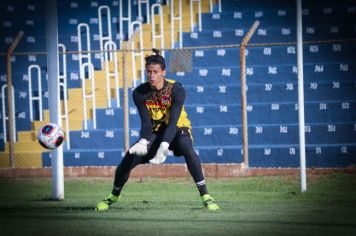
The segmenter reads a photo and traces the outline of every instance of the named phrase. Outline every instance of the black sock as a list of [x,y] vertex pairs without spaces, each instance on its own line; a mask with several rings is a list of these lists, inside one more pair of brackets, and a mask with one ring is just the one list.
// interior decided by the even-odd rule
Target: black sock
[[205,180],[203,180],[201,181],[196,183],[196,185],[200,194],[200,196],[202,196],[206,194],[208,194],[208,192],[205,182]]
[[112,195],[117,196],[119,196],[121,192],[122,188],[123,187],[117,187],[113,186],[112,193]]

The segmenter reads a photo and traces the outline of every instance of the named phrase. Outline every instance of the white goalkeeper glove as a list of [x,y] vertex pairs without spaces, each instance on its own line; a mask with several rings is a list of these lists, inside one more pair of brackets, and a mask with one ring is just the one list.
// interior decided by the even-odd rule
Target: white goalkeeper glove
[[139,156],[143,156],[147,154],[147,145],[149,144],[149,140],[148,142],[147,140],[142,138],[143,139],[141,139],[129,149],[129,153],[132,154]]
[[153,159],[150,160],[150,163],[155,164],[159,164],[163,163],[166,159],[168,154],[169,143],[167,142],[162,142],[159,147],[156,154]]

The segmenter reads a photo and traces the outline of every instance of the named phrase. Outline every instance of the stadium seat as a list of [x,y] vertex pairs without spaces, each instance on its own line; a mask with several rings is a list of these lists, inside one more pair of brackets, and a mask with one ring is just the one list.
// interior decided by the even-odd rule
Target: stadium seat
[[[218,13],[216,4],[212,13],[205,11],[202,15],[202,31],[198,31],[196,25],[193,32],[184,31],[183,36],[183,47],[198,47],[184,52],[192,58],[191,71],[176,71],[171,51],[166,51],[167,77],[182,83],[186,91],[185,108],[193,126],[194,145],[203,163],[242,163],[242,133],[241,120],[240,43],[255,20],[259,20],[260,24],[247,47],[246,56],[247,107],[250,167],[299,167],[298,92],[295,2],[280,0],[263,1],[257,0],[222,0],[222,11]],[[356,13],[354,2],[347,0],[331,1],[303,1],[303,45],[304,67],[305,130],[308,167],[345,167],[356,163],[354,158],[356,150],[355,140],[356,94],[355,80],[356,68],[355,56],[356,44],[352,39],[356,36],[354,21]],[[67,54],[67,80],[71,126],[71,149],[64,152],[64,166],[118,165],[123,155],[123,109],[112,96],[112,107],[108,106],[106,97],[103,97],[104,73],[100,60],[99,46],[98,6],[107,5],[111,8],[112,39],[118,44],[120,30],[118,22],[119,1],[106,0],[97,2],[79,0],[75,1],[58,1],[58,24],[59,42],[66,46],[67,51],[78,51],[77,27],[79,23],[89,24],[91,50],[96,50],[91,55],[94,68],[101,75],[96,78],[96,92],[102,95],[97,101],[95,130],[93,120],[89,117],[87,130],[83,130],[82,95],[78,54],[72,53]],[[33,64],[41,66],[43,109],[48,109],[47,57],[41,54],[32,55],[30,52],[42,52],[46,50],[44,5],[38,1],[6,1],[0,3],[0,15],[2,31],[0,38],[0,51],[5,52],[20,28],[26,33],[16,49],[29,55],[15,55],[12,59],[13,72],[12,77],[15,93],[17,131],[32,131],[40,125],[38,102],[34,102],[34,123],[30,121],[28,85],[28,67]],[[129,105],[130,144],[139,138],[140,119],[132,99],[130,87]],[[6,64],[0,63],[0,86],[6,85]],[[42,155],[43,166],[50,166],[50,154],[46,151]],[[184,163],[184,159],[170,155],[166,163]],[[132,1],[132,21],[138,18],[138,6]],[[38,94],[37,82],[33,79],[33,94]],[[124,24],[123,32],[126,40],[129,28]],[[4,150],[3,136],[0,135],[0,150]],[[143,24],[148,19],[143,10]],[[120,101],[123,102],[123,92],[120,88]],[[324,39],[334,41],[321,43]],[[128,1],[123,1],[125,9]],[[150,6],[157,1],[151,0]],[[4,115],[0,114],[1,123]],[[0,132],[4,132],[1,124]],[[0,55],[4,62],[5,57]]]

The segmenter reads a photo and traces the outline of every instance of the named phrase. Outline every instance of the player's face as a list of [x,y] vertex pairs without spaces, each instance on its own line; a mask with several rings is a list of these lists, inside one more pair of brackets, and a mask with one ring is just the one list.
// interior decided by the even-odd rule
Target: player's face
[[149,83],[152,88],[158,90],[162,88],[163,88],[165,75],[166,75],[166,71],[162,69],[160,64],[151,64],[146,67],[147,79]]

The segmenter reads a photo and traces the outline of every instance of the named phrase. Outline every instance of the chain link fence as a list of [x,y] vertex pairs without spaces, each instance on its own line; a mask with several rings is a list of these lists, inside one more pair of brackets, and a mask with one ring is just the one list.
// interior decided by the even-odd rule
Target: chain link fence
[[[116,165],[128,146],[139,138],[140,119],[131,97],[132,90],[146,81],[144,56],[152,54],[152,48],[159,48],[166,59],[167,77],[182,83],[186,90],[185,107],[193,125],[193,134],[195,145],[203,160],[220,162],[225,154],[228,161],[242,163],[242,127],[240,51],[240,44],[248,29],[244,26],[226,31],[207,26],[207,31],[200,33],[199,28],[198,6],[194,5],[193,21],[196,25],[191,26],[189,1],[183,1],[182,29],[185,34],[180,34],[178,20],[172,32],[170,6],[162,6],[162,19],[157,15],[152,16],[150,24],[134,24],[125,36],[132,41],[122,41],[122,34],[105,41],[97,35],[88,35],[87,24],[78,24],[78,34],[65,44],[59,44],[59,76],[61,100],[62,125],[66,133],[64,162],[66,166],[87,165]],[[270,156],[275,145],[282,154],[286,149],[293,160],[298,150],[296,130],[297,116],[296,43],[291,28],[270,27],[257,30],[258,39],[248,45],[242,58],[246,57],[247,105],[249,123],[248,132],[252,135],[251,142],[255,146],[254,155],[260,157]],[[6,70],[6,55],[1,55],[0,78],[1,94],[0,167],[17,167],[21,168],[49,166],[50,157],[49,152],[37,143],[37,130],[49,121],[46,52],[16,52],[11,58],[12,72],[13,98],[8,96]],[[343,39],[335,37],[335,29],[331,26],[328,40],[323,40],[310,34],[308,42],[303,43],[309,62],[305,67],[307,92],[311,102],[307,110],[316,117],[313,124],[307,124],[306,133],[317,130],[326,134],[317,136],[314,147],[316,155],[322,154],[321,148],[315,144],[326,144],[329,140],[319,141],[330,133],[343,128],[353,131],[354,115],[352,108],[354,104],[353,93],[350,88],[354,88],[353,76],[355,39],[351,34]],[[352,142],[353,132],[343,138],[336,135],[331,138],[334,146]],[[335,101],[342,103],[342,111],[329,110],[327,115],[319,113],[335,105]],[[202,1],[202,12],[209,12],[209,1]],[[8,113],[10,101],[14,101],[14,118]],[[14,152],[13,162],[10,156],[10,143],[13,139]],[[328,133],[319,127],[317,123],[328,124]],[[220,14],[212,14],[210,20],[220,20]],[[323,94],[336,97],[333,104]],[[237,12],[230,16],[237,21],[241,16]],[[352,146],[341,146],[343,153],[352,148]],[[346,80],[331,80],[342,75]],[[90,42],[81,41],[88,36]],[[15,134],[12,139],[9,129]],[[320,105],[315,110],[313,104]],[[261,148],[263,155],[258,154]],[[175,13],[179,7],[175,5]]]
[[[143,50],[116,50],[81,52],[60,51],[59,60],[59,85],[61,99],[60,106],[62,117],[62,126],[66,134],[66,140],[64,144],[64,152],[91,148],[90,141],[95,152],[101,151],[100,145],[96,146],[95,143],[102,143],[97,136],[104,132],[108,137],[111,133],[115,134],[116,145],[107,146],[103,145],[102,149],[127,149],[128,145],[136,139],[140,124],[136,108],[132,100],[131,93],[133,89],[146,81],[146,75],[144,70],[145,56],[152,54],[152,48]],[[39,128],[50,121],[49,117],[48,96],[48,79],[46,75],[46,55],[42,53],[23,53],[12,56],[13,71],[12,78],[14,89],[15,131],[14,154],[14,167],[43,167],[43,153],[50,151],[43,148],[37,141],[37,133]],[[209,104],[214,100],[210,97],[198,96],[204,92],[198,81],[204,82],[204,78],[208,77],[207,65],[204,54],[221,53],[223,46],[218,49],[218,47],[179,49],[161,49],[160,53],[165,56],[166,61],[167,79],[173,79],[187,86],[187,106],[193,106],[198,103]],[[9,166],[9,138],[8,101],[6,97],[2,101],[1,117],[6,120],[1,125],[2,134],[1,138],[2,148],[0,162],[2,167]],[[221,69],[214,73],[232,77],[230,70]],[[239,61],[238,48],[235,47],[234,65],[238,66]],[[193,69],[193,58],[198,59],[201,69]],[[1,87],[6,88],[6,75],[1,77]],[[234,82],[239,83],[238,71],[234,71]],[[126,140],[124,131],[125,125],[131,128],[126,133]],[[7,95],[7,90],[2,90],[1,95]],[[87,137],[87,133],[91,133],[91,138]],[[85,144],[86,139],[93,139]],[[115,119],[107,119],[110,115]],[[128,108],[125,114],[125,104]],[[125,118],[129,120],[125,124]],[[194,123],[199,124],[198,119]],[[87,56],[84,60],[83,54]],[[83,147],[80,142],[84,142]]]
[[[62,125],[66,132],[66,141],[63,145],[65,154],[64,158],[66,165],[86,165],[95,159],[94,165],[116,165],[129,145],[139,138],[140,120],[131,95],[133,89],[146,81],[144,63],[144,56],[152,54],[151,48],[143,50],[117,50],[84,52],[90,55],[91,64],[87,58],[80,63],[80,52],[70,51],[62,52],[59,57],[61,101]],[[240,45],[235,44],[160,50],[166,59],[167,78],[180,82],[186,90],[185,107],[193,126],[193,134],[195,145],[203,157],[211,155],[215,158],[220,158],[230,151],[223,148],[227,145],[236,148],[234,156],[242,162],[242,142],[243,138],[240,71]],[[266,142],[263,155],[270,155],[270,146],[278,144],[288,146],[290,155],[296,155],[298,146],[289,144],[299,142],[296,130],[297,113],[296,46],[292,43],[279,45],[271,44],[254,45],[246,48],[246,54],[247,107],[249,123],[250,145],[256,145]],[[39,167],[48,166],[49,153],[37,143],[37,129],[49,121],[49,114],[46,69],[46,54],[30,54],[17,54],[12,57],[16,138],[14,145],[15,155],[15,167]],[[312,111],[318,121],[329,122],[328,116],[336,116],[331,109],[327,115],[317,116],[325,107],[334,105],[323,101],[324,92],[328,90],[330,96],[338,96],[342,104],[342,110],[337,115],[349,117],[352,113],[353,102],[348,102],[348,97],[353,96],[350,92],[353,82],[344,81],[337,83],[317,79],[326,67],[330,70],[341,71],[344,75],[352,73],[348,64],[322,65],[317,63],[305,66],[306,80],[306,93],[311,101],[307,108],[311,110],[314,103],[320,105]],[[1,81],[2,108],[1,113],[2,122],[1,126],[0,163],[2,167],[9,166],[9,133],[6,79],[3,74]],[[339,42],[326,42],[316,47],[338,51],[341,45],[346,46],[350,44]],[[306,134],[312,135],[312,129],[318,129],[320,125],[306,124]],[[314,53],[316,44],[306,43],[304,47]],[[213,154],[204,154],[208,146],[216,148]],[[109,152],[115,157],[110,161],[104,162]],[[328,132],[338,128],[329,124]],[[283,56],[284,64],[277,64]],[[95,94],[95,103],[89,95]],[[62,65],[66,57],[66,70]],[[42,104],[37,99],[41,94]],[[320,147],[314,151],[320,154]],[[38,89],[40,80],[42,91]],[[270,131],[276,126],[277,131]],[[335,134],[337,141],[341,138]],[[4,127],[8,130],[5,136]],[[102,53],[104,60],[100,61]]]

